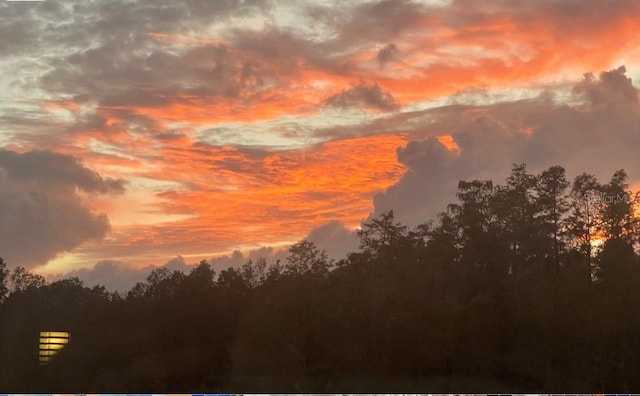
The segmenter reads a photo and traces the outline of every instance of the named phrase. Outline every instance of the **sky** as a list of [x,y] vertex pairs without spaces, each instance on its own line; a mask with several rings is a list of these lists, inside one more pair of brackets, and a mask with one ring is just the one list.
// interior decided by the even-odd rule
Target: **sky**
[[433,218],[454,200],[458,180],[486,179],[505,180],[513,163],[526,163],[533,173],[557,164],[565,167],[570,178],[587,171],[606,181],[616,169],[626,169],[634,186],[640,186],[640,2],[615,0],[511,1],[326,1],[128,0],[19,2],[0,0],[0,252],[11,268],[19,265],[51,278],[76,275],[86,282],[126,290],[157,265],[183,270],[203,259],[211,260],[215,269],[244,263],[249,257],[283,258],[289,245],[306,237],[337,259],[358,248],[355,231],[365,220],[391,209],[402,223],[413,226]]

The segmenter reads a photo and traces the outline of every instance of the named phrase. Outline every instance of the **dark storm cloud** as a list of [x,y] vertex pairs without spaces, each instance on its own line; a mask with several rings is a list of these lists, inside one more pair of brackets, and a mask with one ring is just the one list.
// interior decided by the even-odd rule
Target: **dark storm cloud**
[[124,181],[105,178],[84,167],[75,158],[46,151],[35,151],[20,153],[0,149],[0,230],[0,256],[6,259],[11,266],[20,265],[30,267],[45,263],[59,253],[69,251],[86,241],[93,240],[101,240],[109,230],[109,221],[105,214],[95,214],[78,195],[77,190],[92,194],[122,193],[124,189]]
[[434,135],[450,132],[459,147],[459,151],[449,151],[434,137],[409,142],[405,147],[398,149],[398,161],[407,166],[407,171],[398,182],[374,197],[375,215],[392,208],[401,221],[412,225],[434,218],[437,213],[445,209],[447,204],[455,201],[458,180],[489,179],[501,183],[508,174],[512,163],[527,163],[531,172],[538,172],[554,165],[565,166],[570,177],[586,171],[594,174],[604,181],[617,169],[625,168],[633,180],[640,181],[640,158],[637,154],[640,150],[640,108],[637,89],[626,75],[624,67],[602,73],[598,76],[588,75],[573,90],[583,104],[571,105],[556,105],[545,94],[536,100],[523,101],[476,107],[457,107],[457,111],[451,113],[445,108],[431,114],[439,120],[425,127],[425,132]]
[[359,84],[330,97],[326,100],[326,104],[330,106],[345,108],[354,107],[359,107],[372,108],[382,110],[391,110],[398,107],[393,97],[390,93],[384,91],[376,84],[367,85],[363,83]]

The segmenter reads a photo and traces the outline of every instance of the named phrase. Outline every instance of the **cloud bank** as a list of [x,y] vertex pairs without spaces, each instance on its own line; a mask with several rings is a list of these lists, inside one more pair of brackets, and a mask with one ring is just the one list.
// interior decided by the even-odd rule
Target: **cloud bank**
[[482,106],[456,106],[440,109],[437,121],[425,127],[429,131],[447,131],[459,148],[455,150],[449,149],[435,137],[411,141],[397,150],[398,161],[407,167],[407,172],[394,184],[374,197],[375,215],[393,208],[400,220],[413,225],[434,218],[438,212],[443,211],[448,203],[454,202],[458,180],[490,179],[500,183],[508,176],[512,163],[526,163],[532,172],[538,172],[553,165],[562,165],[572,177],[586,171],[594,174],[602,180],[607,180],[616,169],[624,168],[635,182],[640,181],[640,155],[640,109],[637,89],[626,75],[626,68],[620,67],[597,75],[587,74],[573,89],[573,105],[558,103],[547,93],[536,99]]
[[0,220],[0,255],[12,266],[20,265],[29,268],[48,261],[60,253],[70,251],[86,241],[100,240],[106,236],[109,229],[109,222],[106,214],[94,213],[81,193],[92,195],[124,193],[124,181],[104,178],[83,166],[75,158],[46,151],[33,151],[21,153],[0,149]]

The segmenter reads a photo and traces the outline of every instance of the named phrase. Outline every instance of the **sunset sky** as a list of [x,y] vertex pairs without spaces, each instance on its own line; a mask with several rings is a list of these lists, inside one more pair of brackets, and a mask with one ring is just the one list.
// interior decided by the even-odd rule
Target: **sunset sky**
[[49,277],[75,275],[86,281],[121,289],[144,277],[152,265],[178,268],[210,258],[216,269],[245,262],[249,254],[275,257],[290,244],[308,236],[335,259],[358,246],[353,230],[371,216],[392,208],[401,222],[412,226],[432,218],[454,200],[457,180],[481,178],[505,179],[513,163],[527,163],[533,173],[554,165],[563,165],[571,178],[586,170],[605,182],[615,169],[626,168],[635,186],[640,182],[640,1],[314,1],[148,0],[11,2],[0,0],[0,255],[13,267],[21,265]]

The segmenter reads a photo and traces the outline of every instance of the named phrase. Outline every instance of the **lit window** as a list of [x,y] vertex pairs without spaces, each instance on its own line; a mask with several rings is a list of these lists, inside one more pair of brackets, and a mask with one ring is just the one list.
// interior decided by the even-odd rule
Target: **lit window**
[[57,352],[70,342],[70,333],[66,332],[52,331],[47,332],[40,332],[39,359],[40,364],[47,364]]

